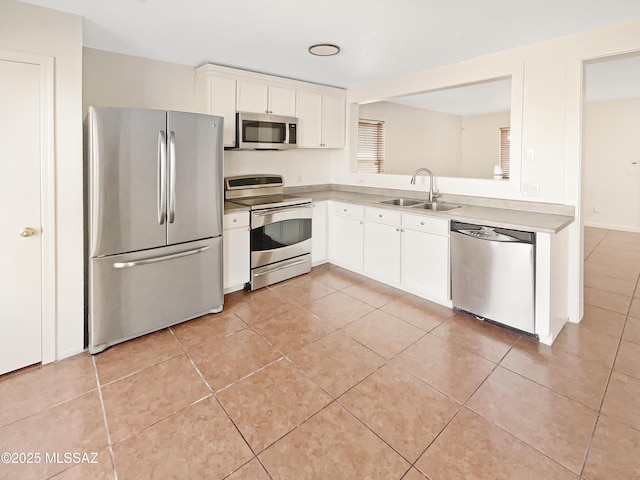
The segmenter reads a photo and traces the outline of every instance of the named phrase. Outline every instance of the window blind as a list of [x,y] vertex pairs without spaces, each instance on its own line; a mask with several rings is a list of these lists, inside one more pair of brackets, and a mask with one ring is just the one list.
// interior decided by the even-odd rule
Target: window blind
[[503,173],[503,178],[508,179],[510,175],[510,127],[504,127],[500,129],[500,165],[502,169]]
[[384,173],[384,121],[359,119],[358,132],[358,172],[369,173]]

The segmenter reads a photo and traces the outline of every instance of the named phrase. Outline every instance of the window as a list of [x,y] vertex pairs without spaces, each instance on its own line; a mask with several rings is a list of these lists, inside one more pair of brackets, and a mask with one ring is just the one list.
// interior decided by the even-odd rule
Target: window
[[504,179],[509,179],[510,165],[510,127],[504,127],[500,129],[500,165],[502,169]]
[[358,172],[367,173],[384,173],[384,121],[359,119],[358,134]]

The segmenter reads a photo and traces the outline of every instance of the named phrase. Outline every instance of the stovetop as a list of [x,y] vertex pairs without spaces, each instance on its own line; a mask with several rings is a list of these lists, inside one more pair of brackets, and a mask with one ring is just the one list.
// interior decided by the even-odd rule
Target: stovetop
[[300,205],[311,203],[312,199],[283,194],[277,194],[273,195],[267,195],[251,197],[227,199],[227,201],[250,207],[253,210]]

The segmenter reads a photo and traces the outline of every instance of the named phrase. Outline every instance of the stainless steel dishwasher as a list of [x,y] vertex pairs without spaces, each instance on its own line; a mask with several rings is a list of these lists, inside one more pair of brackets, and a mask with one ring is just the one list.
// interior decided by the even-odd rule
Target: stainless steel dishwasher
[[469,224],[451,221],[451,277],[452,299],[454,308],[465,311],[486,319],[529,333],[535,333],[535,233]]

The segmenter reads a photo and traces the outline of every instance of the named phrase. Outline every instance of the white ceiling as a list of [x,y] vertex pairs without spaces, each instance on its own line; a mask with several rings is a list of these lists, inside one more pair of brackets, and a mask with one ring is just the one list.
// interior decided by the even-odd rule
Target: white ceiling
[[[84,46],[99,49],[198,67],[207,62],[341,87],[350,87],[459,61],[498,51],[616,24],[640,18],[640,0],[543,0],[526,1],[498,0],[270,0],[22,0],[30,3],[84,16]],[[306,52],[313,43],[335,43],[343,49],[336,57],[315,57]]]

